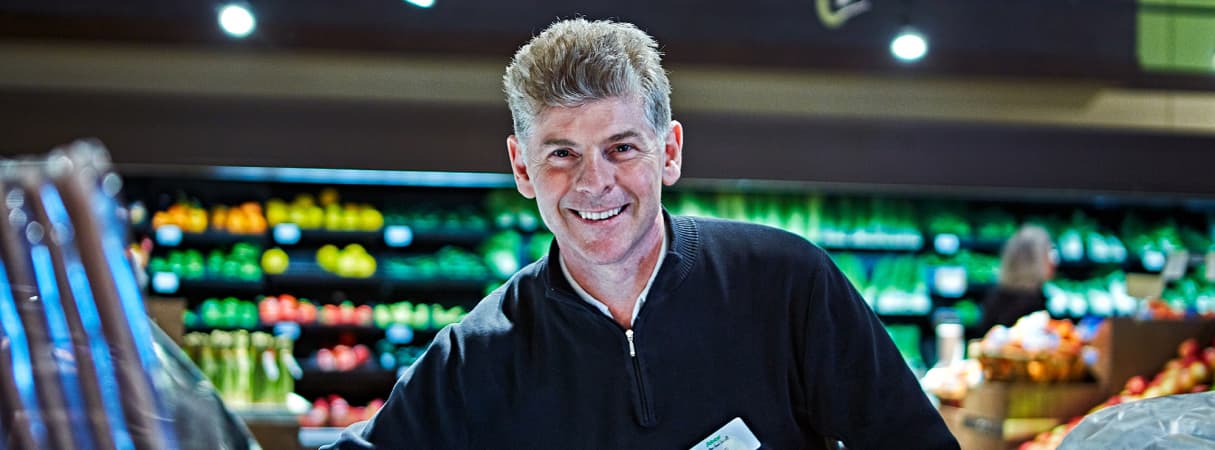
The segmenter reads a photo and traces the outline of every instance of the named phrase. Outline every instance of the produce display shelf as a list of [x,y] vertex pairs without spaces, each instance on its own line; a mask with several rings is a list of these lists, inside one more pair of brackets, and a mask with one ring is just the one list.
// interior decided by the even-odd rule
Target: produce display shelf
[[152,275],[152,282],[151,289],[153,293],[160,295],[202,294],[207,293],[222,295],[251,294],[260,294],[266,289],[262,279],[255,280],[223,279],[206,278],[186,279],[171,273],[157,273]]
[[386,399],[399,377],[397,370],[374,370],[364,369],[342,372],[334,371],[330,372],[311,369],[305,369],[301,378],[295,381],[295,393],[307,399],[324,397],[338,392],[352,404],[363,404],[375,398]]
[[298,324],[291,322],[281,322],[274,324],[260,324],[255,327],[189,326],[185,327],[185,332],[208,332],[216,330],[225,331],[232,331],[243,330],[253,332],[257,331],[271,333],[275,333],[284,327],[297,328],[300,334],[306,334],[310,336],[342,334],[348,333],[363,336],[381,336],[385,334],[385,330],[376,326],[346,325],[302,324]]
[[162,226],[149,233],[154,238],[157,245],[168,247],[206,247],[228,245],[240,242],[245,242],[263,244],[267,241],[265,233],[240,234],[219,230],[209,230],[199,233],[185,232],[174,226]]
[[266,282],[273,291],[289,291],[293,287],[340,286],[349,287],[381,287],[387,291],[420,290],[432,291],[441,290],[466,292],[471,291],[481,291],[494,280],[490,278],[429,278],[399,277],[379,274],[364,278],[342,277],[335,274],[319,270],[290,270],[282,274],[265,276]]

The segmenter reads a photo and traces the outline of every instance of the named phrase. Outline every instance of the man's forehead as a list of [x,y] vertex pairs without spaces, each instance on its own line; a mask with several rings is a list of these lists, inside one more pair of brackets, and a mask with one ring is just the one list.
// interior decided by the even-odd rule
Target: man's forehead
[[643,109],[634,104],[630,105],[615,99],[604,99],[576,106],[555,106],[546,108],[536,115],[531,134],[541,143],[557,140],[595,142],[628,138],[653,138],[655,133]]

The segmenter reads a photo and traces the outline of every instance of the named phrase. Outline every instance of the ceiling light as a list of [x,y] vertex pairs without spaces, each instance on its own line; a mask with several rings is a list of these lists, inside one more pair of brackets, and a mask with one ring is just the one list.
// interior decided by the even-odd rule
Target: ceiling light
[[218,15],[219,24],[224,31],[231,36],[238,38],[243,38],[249,35],[256,27],[256,20],[252,12],[245,6],[233,4],[229,4],[221,8]]
[[433,6],[436,0],[404,0],[408,3],[421,8],[429,8]]
[[912,29],[906,28],[899,33],[891,42],[890,46],[890,50],[893,55],[900,60],[906,62],[915,62],[922,58],[928,52],[928,43],[926,39],[923,35]]

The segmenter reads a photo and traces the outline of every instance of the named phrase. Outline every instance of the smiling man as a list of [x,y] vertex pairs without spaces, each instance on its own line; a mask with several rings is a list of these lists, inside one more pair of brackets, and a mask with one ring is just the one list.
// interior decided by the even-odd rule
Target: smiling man
[[671,118],[668,81],[654,40],[630,24],[577,19],[556,23],[518,51],[503,80],[516,131],[506,144],[519,193],[537,201],[544,222],[556,237],[548,256],[523,269],[480,303],[464,320],[441,331],[425,354],[402,375],[385,406],[370,422],[350,427],[333,447],[339,449],[470,448],[571,449],[800,448],[901,449],[958,448],[876,317],[823,251],[796,235],[757,225],[668,215],[661,207],[661,186],[674,184],[682,173],[683,127]]

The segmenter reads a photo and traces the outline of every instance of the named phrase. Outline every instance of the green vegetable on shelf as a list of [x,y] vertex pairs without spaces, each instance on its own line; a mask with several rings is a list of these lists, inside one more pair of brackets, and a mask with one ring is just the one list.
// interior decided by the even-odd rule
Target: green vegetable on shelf
[[970,327],[978,325],[981,320],[981,312],[979,306],[973,301],[969,299],[963,299],[954,303],[953,307],[957,313],[960,322],[963,326]]
[[488,238],[482,246],[481,251],[484,256],[484,263],[496,277],[504,279],[509,277],[520,269],[519,255],[522,245],[523,238],[519,233],[512,230],[504,230]]
[[868,280],[866,276],[864,264],[857,256],[851,253],[832,253],[832,257],[838,267],[852,283],[855,289],[862,292],[868,284]]
[[432,325],[431,309],[429,305],[420,303],[414,306],[414,309],[410,316],[410,320],[409,324],[413,329],[420,330],[430,329]]
[[550,249],[554,236],[548,232],[537,232],[531,236],[527,250],[527,256],[531,261],[535,261],[547,255]]

